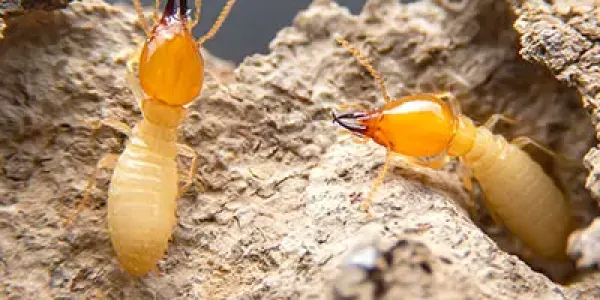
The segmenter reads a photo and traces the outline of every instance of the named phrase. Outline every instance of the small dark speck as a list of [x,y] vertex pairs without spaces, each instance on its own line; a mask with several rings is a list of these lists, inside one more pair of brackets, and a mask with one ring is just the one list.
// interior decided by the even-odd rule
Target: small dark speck
[[408,240],[402,239],[397,242],[395,246],[396,248],[405,247],[408,245]]
[[556,287],[555,287],[552,289],[553,291],[554,292],[561,295],[563,299],[567,299],[566,298],[564,294],[561,290],[560,288]]
[[419,264],[420,266],[423,270],[424,271],[429,274],[433,273],[432,272],[432,269],[429,263],[425,262],[422,262]]
[[66,285],[67,281],[65,274],[60,270],[52,270],[51,273],[50,287],[54,288],[59,287],[63,287]]
[[349,195],[351,203],[351,204],[355,204],[359,202],[361,197],[361,193],[353,192]]
[[341,178],[343,178],[349,175],[349,170],[347,169],[346,169],[342,170],[342,171],[338,173],[338,176]]
[[440,259],[443,263],[448,264],[452,264],[452,261],[448,258],[444,257],[440,257]]
[[69,131],[73,128],[72,127],[69,123],[61,123],[57,126],[60,130],[65,131]]

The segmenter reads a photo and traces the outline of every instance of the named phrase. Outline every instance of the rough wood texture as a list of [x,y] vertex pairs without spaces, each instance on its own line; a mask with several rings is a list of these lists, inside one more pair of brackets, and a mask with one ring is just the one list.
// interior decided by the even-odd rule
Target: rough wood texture
[[[584,298],[595,293],[592,275],[582,277],[573,287],[561,287],[503,250],[471,220],[460,204],[467,198],[456,176],[449,172],[420,170],[399,164],[392,171],[374,199],[374,219],[370,221],[358,209],[360,199],[368,190],[384,159],[383,149],[372,144],[356,145],[331,123],[330,110],[341,104],[379,105],[382,101],[375,83],[350,55],[333,41],[333,34],[342,34],[369,56],[383,74],[392,96],[413,90],[429,91],[450,90],[458,95],[466,114],[481,122],[491,113],[502,112],[521,120],[508,134],[530,135],[571,156],[580,156],[589,148],[592,129],[581,108],[577,91],[560,84],[542,67],[520,60],[513,16],[507,3],[491,0],[463,1],[424,1],[404,6],[393,0],[370,0],[358,17],[330,1],[318,0],[272,41],[270,54],[249,56],[232,74],[226,70],[212,70],[220,84],[209,74],[202,96],[190,108],[190,114],[181,129],[181,141],[190,144],[202,157],[197,186],[179,201],[177,226],[166,257],[159,265],[160,272],[135,282],[119,269],[108,239],[106,221],[107,173],[102,176],[93,194],[93,206],[81,213],[70,230],[61,225],[83,191],[88,175],[102,153],[122,151],[123,137],[107,128],[93,133],[84,121],[101,118],[119,119],[133,125],[140,114],[126,85],[124,59],[136,44],[132,10],[109,6],[95,0],[72,4],[63,12],[37,12],[13,20],[0,43],[0,189],[0,297],[17,298],[84,297],[182,299],[289,299],[334,297],[337,290],[360,283],[345,282],[339,271],[357,243],[377,250],[371,253],[391,253],[380,292],[367,294],[364,299],[397,299],[397,295],[434,298],[444,295],[477,299],[543,299]],[[584,223],[590,219],[581,173],[572,172],[569,188]],[[514,252],[509,234],[496,233],[498,243]],[[484,228],[492,235],[493,229],[482,220]]]

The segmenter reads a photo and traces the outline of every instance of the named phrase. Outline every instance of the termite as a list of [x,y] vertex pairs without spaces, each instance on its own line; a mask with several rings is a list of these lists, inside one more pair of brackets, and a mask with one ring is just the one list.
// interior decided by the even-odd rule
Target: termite
[[368,195],[361,204],[361,210],[369,212],[372,198],[383,180],[393,156],[397,155],[418,165],[439,169],[452,158],[458,158],[464,168],[470,172],[461,176],[468,189],[472,176],[476,179],[485,197],[485,203],[496,221],[502,223],[536,253],[545,258],[561,260],[566,258],[566,241],[573,227],[568,200],[538,163],[521,149],[526,145],[533,145],[554,156],[561,157],[546,147],[527,137],[518,137],[509,142],[502,135],[494,135],[491,131],[498,121],[515,122],[500,114],[493,115],[481,126],[477,127],[471,119],[461,113],[457,100],[449,93],[427,94],[416,94],[392,100],[386,90],[382,77],[359,51],[341,37],[336,37],[337,42],[349,51],[377,82],[386,103],[382,107],[372,110],[360,109],[356,111],[339,115],[333,114],[333,120],[365,142],[371,140],[387,149],[385,162]]
[[[114,169],[108,193],[108,226],[111,242],[120,265],[133,276],[142,276],[155,269],[157,261],[165,254],[176,220],[176,201],[192,184],[197,168],[197,155],[191,147],[177,143],[177,128],[185,116],[185,106],[197,98],[201,92],[204,76],[203,59],[199,51],[202,44],[214,36],[226,18],[235,2],[231,0],[227,2],[211,29],[199,41],[193,38],[191,30],[199,21],[201,0],[196,0],[195,19],[188,24],[186,0],[180,0],[178,11],[174,0],[167,1],[162,18],[158,19],[159,0],[156,1],[153,26],[151,30],[143,15],[142,7],[138,0],[133,0],[140,22],[147,36],[138,57],[133,57],[128,62],[128,80],[144,117],[132,130],[126,124],[111,120],[103,120],[98,124],[112,127],[128,136],[126,147],[121,155],[109,154],[100,159],[89,181],[81,204],[86,202],[94,185],[97,172],[103,168]],[[193,158],[187,176],[187,182],[178,188],[179,175],[175,159],[178,154]],[[139,59],[137,79],[134,74],[132,63]]]

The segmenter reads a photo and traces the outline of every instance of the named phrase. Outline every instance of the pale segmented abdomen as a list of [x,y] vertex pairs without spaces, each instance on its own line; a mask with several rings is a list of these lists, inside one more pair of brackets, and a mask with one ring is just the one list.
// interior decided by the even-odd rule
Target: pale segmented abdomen
[[[165,254],[176,218],[176,199],[178,191],[178,175],[176,165],[172,151],[160,151],[163,147],[156,147],[155,139],[144,139],[137,135],[137,129],[119,159],[111,180],[108,203],[108,223],[111,240],[118,259],[122,267],[131,274],[137,276],[143,275],[155,268],[157,261]],[[176,147],[173,141],[171,146],[165,149]],[[165,144],[165,140],[157,143]]]
[[501,136],[492,134],[488,129],[480,127],[477,131],[476,141],[471,151],[463,157],[465,164],[471,168],[484,193],[486,204],[492,213],[512,232],[537,253],[547,258],[561,258],[565,256],[566,242],[571,229],[571,223],[570,208],[567,200],[551,179],[543,170],[529,155],[519,148],[509,143]]

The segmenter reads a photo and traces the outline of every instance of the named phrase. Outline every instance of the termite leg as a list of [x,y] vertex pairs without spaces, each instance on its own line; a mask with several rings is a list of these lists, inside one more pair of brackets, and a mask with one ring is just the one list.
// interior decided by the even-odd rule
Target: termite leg
[[354,143],[359,144],[365,144],[369,142],[371,140],[367,137],[360,137],[353,134],[352,139]]
[[430,160],[424,160],[418,157],[406,156],[398,154],[393,155],[399,157],[403,160],[410,164],[414,164],[421,167],[426,167],[437,170],[442,168],[450,161],[451,157],[444,155],[440,155]]
[[236,0],[228,0],[228,1],[223,8],[217,19],[210,30],[202,37],[197,41],[197,43],[199,47],[205,42],[213,37],[217,32],[220,28],[227,17],[230,11]]
[[516,120],[505,116],[502,114],[493,114],[482,126],[492,131],[495,126],[500,121],[502,121],[512,125],[516,124],[517,122]]
[[133,0],[133,3],[135,7],[138,16],[138,20],[140,24],[146,35],[146,36],[150,37],[151,35],[147,21],[143,13],[143,9],[140,0]]
[[213,78],[216,84],[217,84],[222,88],[224,88],[227,94],[231,94],[228,84],[220,79],[220,76],[214,71],[208,68],[204,68],[204,72],[209,75]]
[[135,99],[138,104],[138,108],[141,108],[141,104],[144,98],[144,93],[134,69],[134,65],[139,63],[139,58],[141,53],[142,47],[138,47],[136,51],[132,52],[126,64],[126,80],[133,94]]
[[524,136],[520,136],[513,139],[510,143],[520,148],[522,148],[528,145],[532,145],[536,147],[552,157],[557,160],[572,166],[581,166],[581,164],[575,160],[565,156],[556,152],[536,141],[528,137]]
[[132,129],[126,124],[120,121],[116,120],[108,119],[103,119],[105,120],[93,121],[91,122],[91,126],[93,130],[97,130],[103,126],[106,126],[112,128],[121,133],[129,137],[132,133]]
[[459,161],[457,172],[463,185],[468,194],[469,199],[466,204],[468,211],[471,216],[476,216],[475,205],[475,201],[474,186],[473,182],[474,176],[471,169],[466,166],[462,160]]
[[360,207],[361,211],[367,212],[368,218],[372,218],[370,210],[372,203],[372,199],[380,185],[382,184],[389,167],[393,153],[389,148],[386,153],[386,158],[383,167],[381,171],[375,180],[371,189],[367,197],[361,202]]
[[346,40],[342,36],[338,36],[334,39],[342,46],[350,52],[358,61],[371,75],[375,79],[379,86],[384,99],[386,102],[390,102],[391,99],[385,87],[384,83],[383,78],[380,73],[376,71],[369,61],[369,59],[361,54],[359,50],[354,47]]
[[365,144],[369,142],[370,140],[370,138],[362,136],[358,136],[354,134],[353,133],[352,138],[353,142],[357,144]]
[[474,193],[473,195],[474,190],[473,183],[473,175],[471,169],[467,167],[461,162],[459,165],[458,169],[458,173],[460,177],[462,183],[464,187],[467,191],[472,199],[474,198]]
[[532,139],[528,137],[524,136],[520,136],[513,139],[510,143],[520,148],[522,148],[528,145],[532,145],[538,148],[554,158],[557,158],[561,155]]
[[187,175],[186,183],[179,189],[178,196],[179,197],[185,193],[194,182],[194,178],[197,172],[198,160],[198,156],[196,152],[189,146],[184,144],[177,144],[178,154],[192,158],[191,165]]
[[78,201],[76,209],[66,218],[65,225],[68,226],[72,223],[74,217],[79,214],[84,207],[88,200],[91,194],[91,190],[94,188],[96,180],[98,173],[101,169],[114,169],[118,159],[119,155],[115,154],[106,154],[99,160],[87,183],[83,198],[79,201]]
[[343,135],[352,135],[352,137],[351,137],[354,143],[359,144],[365,144],[369,142],[370,138],[363,136],[359,136],[347,130],[340,130],[339,133]]
[[460,104],[456,98],[453,93],[447,92],[443,92],[439,93],[436,93],[435,96],[441,99],[446,101],[450,106],[451,110],[453,113],[455,117],[457,117],[461,115],[461,108]]
[[413,160],[413,162],[421,166],[429,167],[429,168],[433,169],[438,170],[442,168],[449,162],[451,158],[449,156],[445,155],[440,155],[431,160],[426,161],[417,158]]

